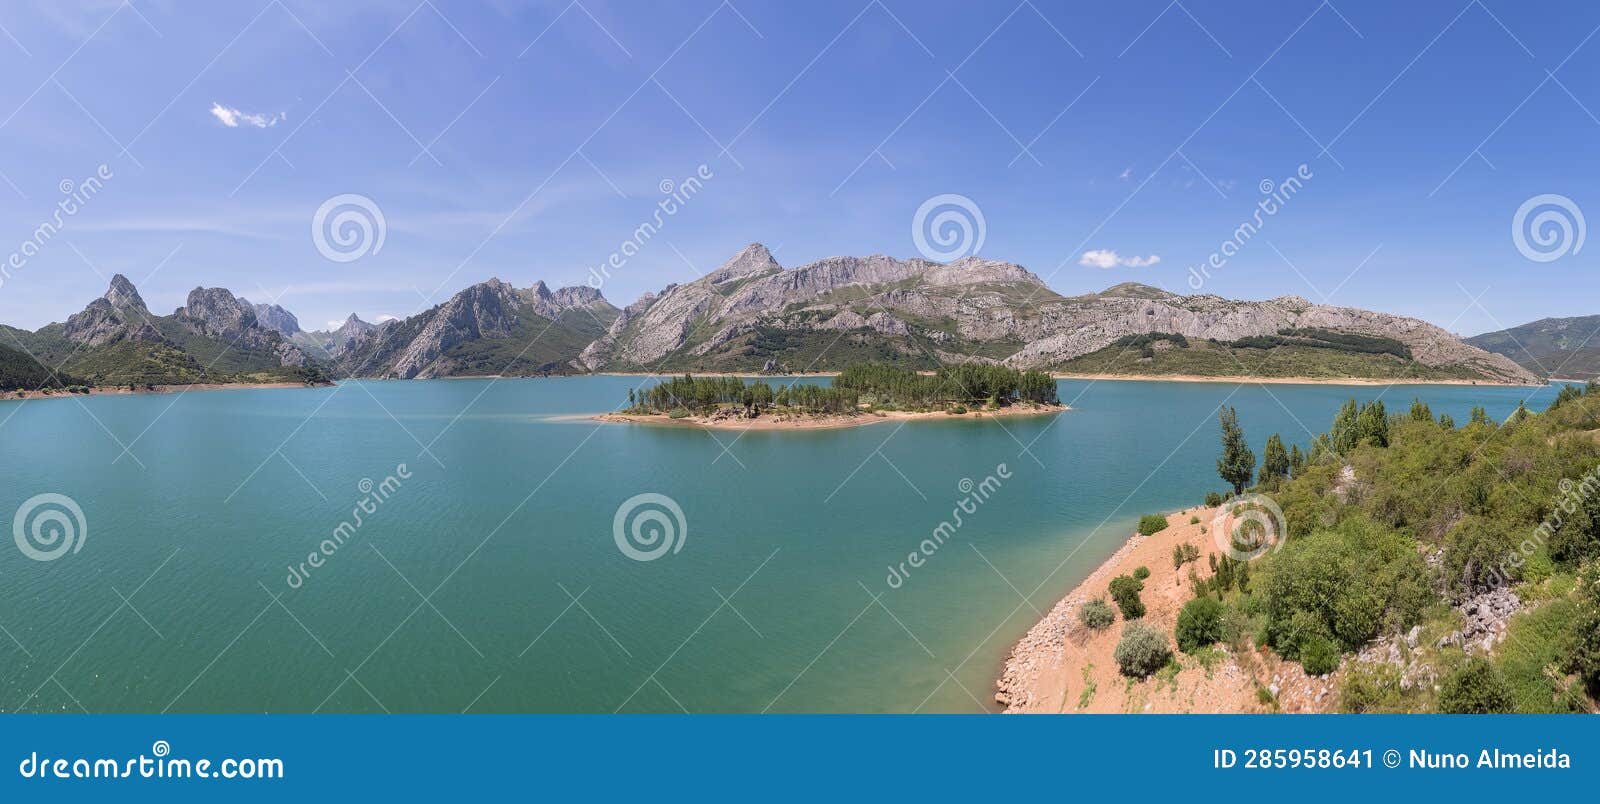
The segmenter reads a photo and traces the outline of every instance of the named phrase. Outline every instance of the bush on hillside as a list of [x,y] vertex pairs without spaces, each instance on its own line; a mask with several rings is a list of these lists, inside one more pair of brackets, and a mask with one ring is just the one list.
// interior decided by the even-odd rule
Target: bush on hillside
[[1439,696],[1439,712],[1447,714],[1484,714],[1507,713],[1512,711],[1512,690],[1498,669],[1486,658],[1476,655],[1444,679]]
[[1139,624],[1131,624],[1126,627],[1114,653],[1114,657],[1122,674],[1131,678],[1144,678],[1165,666],[1173,658],[1166,637],[1160,632]]
[[1332,641],[1320,635],[1312,634],[1303,639],[1299,647],[1299,656],[1303,669],[1308,675],[1321,676],[1331,673],[1338,668],[1341,656],[1339,649]]
[[1207,596],[1194,598],[1184,605],[1178,617],[1175,632],[1175,636],[1179,649],[1186,653],[1193,653],[1200,648],[1214,644],[1223,639],[1224,635],[1222,603],[1215,598]]
[[1296,659],[1307,635],[1315,633],[1331,639],[1340,651],[1356,649],[1382,632],[1403,631],[1420,621],[1424,607],[1437,598],[1429,585],[1429,573],[1411,538],[1358,520],[1341,524],[1338,529],[1313,533],[1302,539],[1286,539],[1281,549],[1262,560],[1253,588],[1265,597],[1271,646],[1288,658]]
[[1082,605],[1079,611],[1079,618],[1082,623],[1089,628],[1096,631],[1103,630],[1111,625],[1114,620],[1114,614],[1109,605],[1102,599],[1096,598]]
[[1149,536],[1161,531],[1168,526],[1167,517],[1157,514],[1148,514],[1141,517],[1138,526],[1138,532],[1143,535]]
[[1146,609],[1140,598],[1139,594],[1143,588],[1143,583],[1133,577],[1122,575],[1115,578],[1109,583],[1109,592],[1117,604],[1125,620],[1135,620],[1144,616]]

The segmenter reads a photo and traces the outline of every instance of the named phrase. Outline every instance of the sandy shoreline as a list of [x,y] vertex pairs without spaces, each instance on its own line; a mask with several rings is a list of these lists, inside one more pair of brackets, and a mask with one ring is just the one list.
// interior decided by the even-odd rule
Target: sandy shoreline
[[[1179,610],[1194,596],[1187,575],[1192,567],[1202,579],[1211,576],[1207,555],[1220,552],[1209,534],[1217,509],[1200,506],[1169,514],[1167,528],[1150,536],[1134,535],[1045,614],[1012,649],[1001,670],[995,700],[1010,713],[1237,713],[1333,711],[1338,687],[1333,677],[1308,678],[1297,663],[1285,662],[1269,652],[1249,648],[1242,653],[1220,643],[1208,664],[1178,651],[1172,637]],[[1113,652],[1126,623],[1119,612],[1112,626],[1097,632],[1079,622],[1081,604],[1098,597],[1115,606],[1108,592],[1109,582],[1118,575],[1131,574],[1141,565],[1151,570],[1140,598],[1148,610],[1140,622],[1165,634],[1181,669],[1175,674],[1158,673],[1138,682],[1119,675]],[[1200,550],[1200,560],[1174,569],[1171,552],[1180,543],[1192,544]],[[1263,703],[1257,689],[1277,690],[1275,703]]]
[[1263,377],[1240,375],[1140,375],[1051,373],[1054,379],[1117,380],[1149,382],[1228,383],[1315,385],[1379,386],[1396,385],[1447,385],[1509,387],[1541,387],[1549,383],[1524,384],[1492,382],[1485,380],[1402,378],[1396,379],[1353,378]]
[[921,412],[883,411],[851,415],[839,414],[792,417],[769,415],[753,419],[734,418],[714,419],[699,416],[671,419],[664,415],[640,415],[617,413],[598,414],[587,418],[600,422],[668,426],[695,427],[704,429],[781,431],[835,429],[863,426],[882,422],[937,419],[954,420],[1049,415],[1069,410],[1068,406],[1013,406],[996,411],[970,411],[964,414],[953,414],[942,411]]
[[53,399],[84,396],[164,394],[197,391],[331,387],[333,383],[319,384],[309,384],[301,382],[277,382],[273,383],[201,383],[186,385],[156,385],[149,388],[141,386],[133,390],[125,386],[112,386],[92,387],[85,393],[71,393],[64,390],[55,390],[47,394],[42,390],[0,392],[0,401],[16,400]]

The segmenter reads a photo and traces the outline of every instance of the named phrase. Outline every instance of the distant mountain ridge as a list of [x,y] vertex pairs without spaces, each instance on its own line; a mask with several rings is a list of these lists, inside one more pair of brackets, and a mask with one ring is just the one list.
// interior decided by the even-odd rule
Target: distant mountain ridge
[[48,325],[34,332],[0,326],[0,342],[16,348],[50,373],[67,374],[93,385],[166,385],[239,382],[326,381],[328,377],[319,366],[278,332],[259,324],[254,307],[222,288],[196,288],[188,294],[185,306],[166,316],[153,316],[135,287],[125,276],[114,275],[105,294],[62,323]]
[[1465,339],[1465,343],[1508,357],[1539,376],[1566,379],[1600,377],[1600,315],[1541,319],[1504,330],[1485,333]]
[[334,368],[340,375],[361,377],[420,378],[466,375],[568,374],[583,371],[575,360],[584,347],[602,334],[619,312],[594,288],[570,287],[552,291],[542,280],[523,290],[495,277],[464,289],[445,302],[405,320],[391,321],[356,335],[335,355]]
[[[578,359],[589,370],[748,370],[779,367],[792,371],[833,369],[863,359],[884,359],[924,368],[971,359],[1025,368],[1062,370],[1074,359],[1109,347],[1123,337],[1167,332],[1197,339],[1231,342],[1303,327],[1397,340],[1407,346],[1409,358],[1373,356],[1365,361],[1412,362],[1415,376],[1523,383],[1535,381],[1533,375],[1509,359],[1469,346],[1441,328],[1413,318],[1313,303],[1294,295],[1263,301],[1235,301],[1208,294],[1183,296],[1138,283],[1122,283],[1099,293],[1064,298],[1047,287],[1037,276],[1018,265],[970,256],[947,264],[883,256],[826,258],[794,269],[783,269],[764,246],[752,243],[716,270],[690,283],[671,285],[626,307],[603,336],[584,350]],[[1383,366],[1377,377],[1395,375],[1394,366]],[[1249,366],[1235,366],[1234,373],[1250,374]]]
[[1533,383],[1536,375],[1503,354],[1485,351],[1417,318],[1312,303],[1297,296],[1242,302],[1207,294],[1181,295],[1131,281],[1079,296],[1061,297],[1023,266],[973,256],[946,263],[879,255],[830,257],[789,270],[761,244],[750,244],[715,270],[691,282],[669,285],[619,310],[592,286],[553,289],[541,280],[521,289],[497,277],[466,287],[444,302],[413,316],[371,324],[352,314],[333,331],[305,331],[291,312],[275,304],[254,304],[222,288],[196,288],[171,316],[152,316],[134,286],[119,274],[103,296],[66,321],[32,332],[0,327],[19,347],[63,361],[61,370],[96,383],[226,381],[264,381],[285,376],[403,378],[548,375],[611,371],[825,371],[872,359],[923,369],[970,361],[1072,373],[1375,378]]

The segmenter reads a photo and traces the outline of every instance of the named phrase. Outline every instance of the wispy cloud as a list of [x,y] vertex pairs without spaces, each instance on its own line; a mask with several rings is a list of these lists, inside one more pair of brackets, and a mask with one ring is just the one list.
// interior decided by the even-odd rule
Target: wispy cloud
[[1135,268],[1148,267],[1158,264],[1162,259],[1156,254],[1146,257],[1132,256],[1124,257],[1112,250],[1091,250],[1084,253],[1079,261],[1080,266],[1107,269],[1119,267]]
[[214,102],[209,112],[226,127],[236,128],[242,125],[258,128],[270,128],[287,119],[286,113],[280,112],[271,115],[245,112],[237,108],[225,106]]

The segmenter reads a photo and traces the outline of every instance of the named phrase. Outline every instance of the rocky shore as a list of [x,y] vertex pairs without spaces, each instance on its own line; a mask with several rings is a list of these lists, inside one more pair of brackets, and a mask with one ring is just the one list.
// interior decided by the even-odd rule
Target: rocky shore
[[[1072,591],[1053,606],[1013,647],[997,680],[995,700],[1009,713],[1205,713],[1330,712],[1336,707],[1337,675],[1309,678],[1297,663],[1282,661],[1268,651],[1237,651],[1221,643],[1202,657],[1176,653],[1177,672],[1160,672],[1140,681],[1120,676],[1113,654],[1125,624],[1120,614],[1110,628],[1094,632],[1078,619],[1080,605],[1097,597],[1109,601],[1108,585],[1113,578],[1146,566],[1150,571],[1140,597],[1148,610],[1140,622],[1171,637],[1179,610],[1193,596],[1187,576],[1191,568],[1202,578],[1211,575],[1205,555],[1219,551],[1208,531],[1218,509],[1197,507],[1169,514],[1167,528],[1149,536],[1134,534]],[[1196,547],[1202,559],[1175,569],[1172,550],[1181,543]]]
[[302,382],[270,382],[266,383],[208,383],[138,386],[132,389],[125,385],[109,386],[95,386],[76,393],[62,389],[42,390],[21,390],[0,392],[0,401],[63,398],[79,396],[165,394],[193,391],[305,388],[310,387],[331,387],[333,382],[306,383]]

